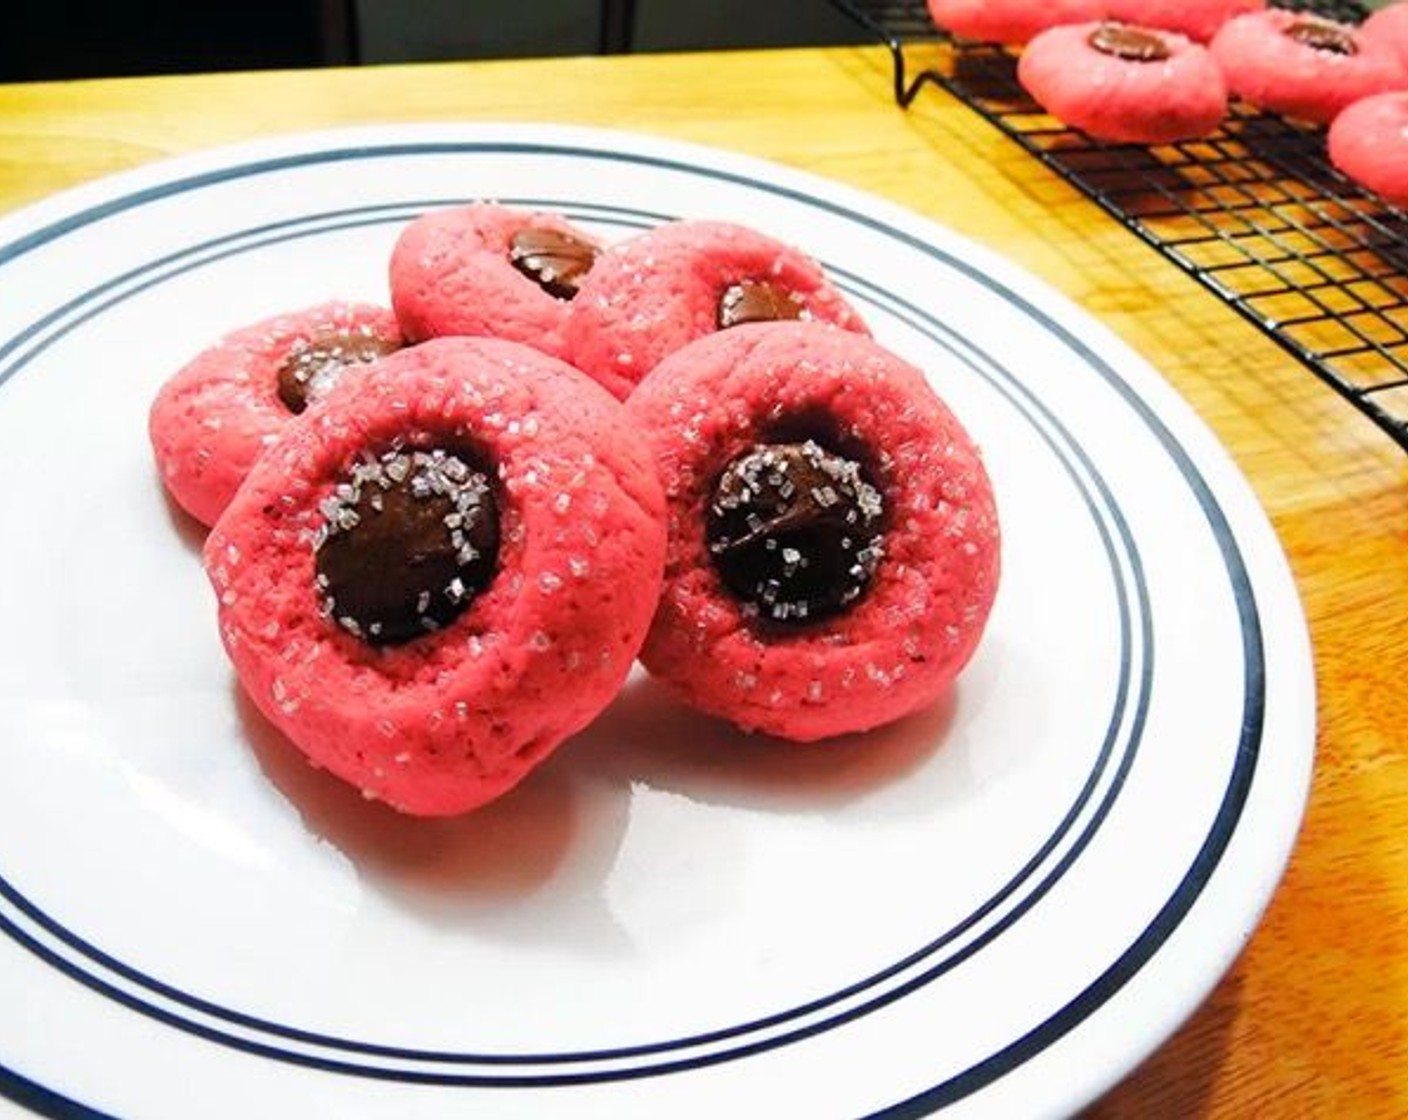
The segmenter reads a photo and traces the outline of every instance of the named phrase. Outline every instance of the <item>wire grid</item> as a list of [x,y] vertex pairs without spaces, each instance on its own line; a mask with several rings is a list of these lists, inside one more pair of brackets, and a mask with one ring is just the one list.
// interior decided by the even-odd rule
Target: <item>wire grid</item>
[[[889,46],[894,62],[894,94],[903,107],[930,81],[959,97],[1142,238],[1255,323],[1408,450],[1408,214],[1352,183],[1329,164],[1322,129],[1301,125],[1235,101],[1220,131],[1203,140],[1153,146],[1104,143],[1061,123],[1038,107],[1016,80],[1016,55],[1006,48],[951,39],[936,30],[922,0],[830,0]],[[1357,23],[1366,13],[1358,2],[1281,0],[1280,5]],[[939,42],[938,62],[909,78],[906,73],[905,44],[922,40]]]

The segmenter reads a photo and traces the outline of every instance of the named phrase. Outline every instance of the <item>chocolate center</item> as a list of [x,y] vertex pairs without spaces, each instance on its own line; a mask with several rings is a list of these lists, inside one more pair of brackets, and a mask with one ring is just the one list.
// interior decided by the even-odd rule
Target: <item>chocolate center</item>
[[730,462],[718,480],[706,518],[706,540],[715,567],[728,591],[773,621],[801,623],[834,615],[859,598],[869,584],[884,552],[880,529],[884,510],[880,493],[862,477],[860,464],[827,451],[811,440],[802,443],[761,444]]
[[360,461],[321,506],[325,523],[314,542],[317,589],[325,612],[347,631],[376,645],[401,643],[453,622],[490,583],[496,569],[499,541],[499,510],[487,474],[456,454],[443,451],[395,451]]
[[514,234],[510,242],[509,261],[518,271],[535,282],[550,295],[560,300],[572,300],[577,293],[582,280],[594,265],[597,253],[596,246],[556,230],[525,227]]
[[1118,23],[1107,22],[1100,25],[1088,38],[1089,46],[1102,53],[1125,60],[1139,62],[1165,61],[1172,56],[1166,41],[1161,36],[1146,30]]
[[364,324],[349,330],[327,330],[295,341],[277,370],[277,393],[283,404],[293,413],[302,413],[309,403],[320,398],[335,384],[349,366],[374,362],[398,349],[398,343],[377,334],[372,326]]
[[1314,49],[1344,56],[1354,56],[1358,48],[1349,30],[1335,23],[1311,18],[1304,18],[1293,21],[1285,28],[1283,34],[1297,42]]
[[719,298],[716,320],[719,328],[724,329],[745,323],[801,319],[805,312],[805,304],[791,291],[768,281],[743,280],[726,288]]

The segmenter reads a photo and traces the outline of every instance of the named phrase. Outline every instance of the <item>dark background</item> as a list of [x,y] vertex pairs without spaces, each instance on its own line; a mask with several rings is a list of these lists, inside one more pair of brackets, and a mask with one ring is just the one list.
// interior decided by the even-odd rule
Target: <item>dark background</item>
[[867,37],[825,0],[356,0],[127,0],[9,0],[7,17],[0,29],[0,81],[11,81],[409,61],[861,42]]

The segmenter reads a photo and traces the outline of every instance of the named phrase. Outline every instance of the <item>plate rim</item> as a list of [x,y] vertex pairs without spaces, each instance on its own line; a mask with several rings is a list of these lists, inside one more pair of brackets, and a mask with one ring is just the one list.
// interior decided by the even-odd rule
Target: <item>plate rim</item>
[[[545,145],[581,146],[584,154],[619,158],[623,152],[657,163],[662,155],[692,172],[721,165],[753,186],[851,211],[846,216],[872,226],[881,225],[919,250],[929,252],[926,235],[947,254],[949,266],[961,268],[980,284],[1000,287],[1022,308],[1077,351],[1138,410],[1165,450],[1179,461],[1185,479],[1196,479],[1199,503],[1205,512],[1216,511],[1215,535],[1236,549],[1238,536],[1231,521],[1247,533],[1272,533],[1245,479],[1200,419],[1161,380],[1148,364],[1065,296],[984,247],[890,202],[836,182],[750,156],[641,134],[577,126],[514,124],[426,124],[326,130],[266,138],[165,159],[85,184],[0,217],[0,268],[32,249],[127,207],[139,205],[144,192],[186,180],[190,190],[225,177],[220,170],[248,169],[261,153],[276,163],[307,165],[310,151],[343,151],[348,159],[394,154],[399,143],[424,152],[422,137],[470,137],[478,144],[510,137],[525,150],[539,150]],[[1308,632],[1284,555],[1272,535],[1272,571],[1263,570],[1256,578],[1276,582],[1275,560],[1279,559],[1282,586],[1272,593],[1283,597],[1288,587],[1298,612],[1289,627],[1301,635],[1302,686],[1309,681],[1308,748],[1305,752],[1303,788],[1293,815],[1296,825],[1303,814],[1314,751],[1314,677]],[[1254,926],[1279,881],[1296,836],[1294,825],[1264,872],[1263,897],[1253,903],[1247,923]],[[1227,845],[1237,836],[1238,816],[1256,773],[1254,768],[1226,836]],[[928,1093],[890,1107],[928,1107],[937,1103]],[[1245,590],[1255,616],[1256,588],[1244,565]],[[1158,951],[1157,944],[1116,987],[1116,991]],[[43,226],[13,239],[10,231],[42,222]],[[1176,1017],[1179,1022],[1204,994],[1200,992]],[[1223,973],[1219,970],[1207,979],[1209,991]],[[1146,1046],[1149,1051],[1167,1036],[1166,1030]],[[876,1115],[920,1115],[888,1109]],[[1130,1059],[1115,1075],[1128,1071],[1138,1059]],[[9,1072],[0,1067],[0,1091]],[[1237,593],[1238,611],[1244,610],[1243,594]],[[1125,375],[1139,370],[1133,385]],[[1232,501],[1232,519],[1223,504]],[[1215,486],[1203,476],[1211,470]],[[464,139],[446,143],[462,147]],[[1262,541],[1254,552],[1266,552]]]

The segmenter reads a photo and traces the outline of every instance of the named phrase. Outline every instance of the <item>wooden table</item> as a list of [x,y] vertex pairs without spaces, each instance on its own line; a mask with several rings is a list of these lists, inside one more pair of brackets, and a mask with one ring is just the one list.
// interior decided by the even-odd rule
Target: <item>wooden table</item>
[[543,120],[623,127],[735,149],[807,169],[888,197],[1013,257],[1107,323],[1169,379],[1222,438],[1272,516],[1298,580],[1315,643],[1321,708],[1317,772],[1304,830],[1283,884],[1252,943],[1200,1011],[1147,1062],[1089,1112],[1093,1117],[1367,1117],[1408,1115],[1408,724],[1398,706],[1408,694],[1408,457],[1285,353],[963,106],[931,87],[904,113],[891,102],[887,57],[877,49],[842,49],[694,56],[647,56],[0,86],[0,209],[11,208],[97,176],[193,149],[286,131],[353,123],[423,120]]

